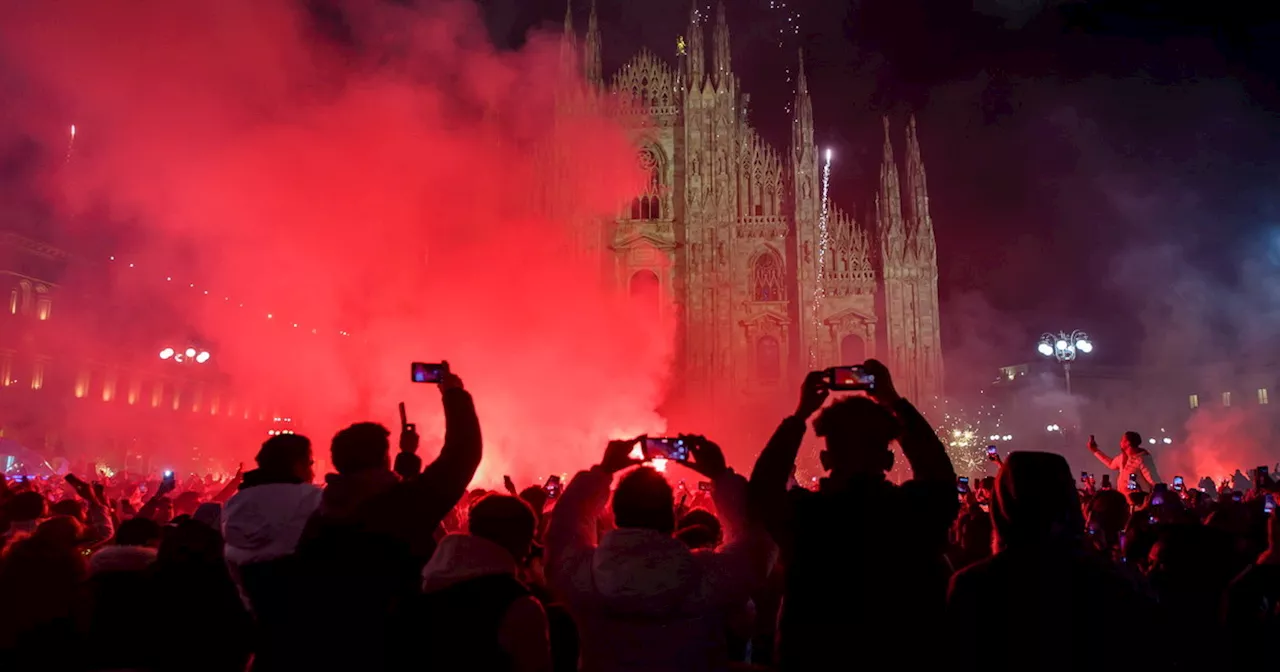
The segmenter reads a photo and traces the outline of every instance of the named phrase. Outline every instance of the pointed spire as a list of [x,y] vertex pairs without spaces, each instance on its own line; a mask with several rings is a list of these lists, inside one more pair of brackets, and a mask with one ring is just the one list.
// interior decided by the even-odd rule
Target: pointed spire
[[890,120],[885,116],[883,122],[885,135],[884,148],[880,179],[880,186],[876,201],[878,221],[886,262],[902,260],[904,250],[905,234],[901,210],[901,196],[896,162],[890,136]]
[[906,136],[907,147],[906,172],[905,178],[907,194],[907,204],[910,226],[909,234],[919,260],[925,262],[936,261],[936,253],[932,223],[928,205],[927,182],[926,174],[920,151],[915,118],[913,113],[909,119]]
[[577,44],[572,17],[572,0],[566,0],[566,10],[564,22],[564,26],[560,48],[560,75],[567,80],[574,77],[578,74],[577,55]]
[[705,32],[698,6],[698,0],[693,0],[690,13],[686,39],[686,55],[688,70],[688,78],[690,90],[701,91],[705,78]]
[[732,75],[732,70],[729,31],[723,0],[718,0],[717,5],[717,16],[713,34],[713,65],[717,88],[727,87]]
[[803,54],[803,48],[799,54],[799,71],[793,121],[793,149],[797,160],[802,160],[803,152],[809,150],[814,144],[813,118],[812,105],[808,91]]
[[601,37],[598,23],[595,0],[591,0],[590,11],[584,49],[584,74],[588,83],[598,89],[603,86],[603,77],[601,61]]

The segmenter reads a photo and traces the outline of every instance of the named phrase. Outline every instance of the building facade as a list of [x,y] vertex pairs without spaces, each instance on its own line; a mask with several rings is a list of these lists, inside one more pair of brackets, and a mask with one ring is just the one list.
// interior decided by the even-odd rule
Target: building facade
[[901,393],[920,400],[942,394],[944,377],[939,331],[936,247],[928,203],[927,184],[913,117],[904,127],[905,153],[901,177],[889,119],[884,120],[883,164],[869,222],[824,199],[824,158],[815,142],[813,112],[802,56],[789,146],[780,151],[766,142],[746,120],[747,96],[733,70],[729,28],[722,4],[709,31],[696,9],[691,12],[686,35],[678,37],[675,66],[647,50],[639,52],[607,80],[601,66],[602,37],[593,4],[584,39],[578,40],[571,12],[566,13],[561,58],[567,84],[560,101],[561,119],[571,125],[574,112],[606,110],[631,130],[640,167],[649,177],[646,188],[609,220],[585,224],[581,250],[604,256],[611,281],[639,296],[652,298],[677,327],[676,373],[683,395],[725,404],[792,393],[794,383],[808,371],[879,357],[890,366]]

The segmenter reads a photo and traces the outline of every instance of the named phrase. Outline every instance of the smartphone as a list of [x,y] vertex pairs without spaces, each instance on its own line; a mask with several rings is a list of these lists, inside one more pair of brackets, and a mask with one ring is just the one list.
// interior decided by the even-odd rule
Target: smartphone
[[1269,483],[1269,467],[1265,465],[1261,465],[1255,468],[1255,486],[1260,489],[1268,483]]
[[1232,492],[1232,500],[1235,502],[1242,502],[1242,493],[1238,492]]
[[998,451],[997,446],[993,445],[987,445],[986,451],[987,459],[994,461],[998,460]]
[[547,477],[543,487],[549,499],[556,499],[560,493],[562,488],[561,476],[553,474]]
[[1175,476],[1172,483],[1172,486],[1175,491],[1180,491],[1184,490],[1185,485],[1183,476]]
[[1082,483],[1087,485],[1089,480],[1089,476],[1087,471],[1082,471],[1080,477]]
[[1128,480],[1127,489],[1130,491],[1136,491],[1138,487],[1137,473],[1130,473]]
[[1112,488],[1111,478],[1109,474],[1104,474],[1102,477],[1102,481],[1101,488],[1108,490]]
[[829,381],[829,389],[836,391],[867,391],[874,390],[875,380],[874,375],[867,373],[862,365],[835,367],[827,370]]
[[964,494],[969,492],[969,478],[961,476],[957,480],[957,488],[958,492]]
[[431,363],[413,362],[411,365],[411,381],[415,383],[426,383],[437,384],[442,382],[444,374],[447,370],[446,364],[440,363]]
[[688,442],[682,438],[658,438],[645,436],[643,446],[644,459],[649,460],[660,458],[681,462],[689,461],[690,453]]
[[399,413],[401,424],[401,429],[402,433],[412,433],[416,431],[416,427],[413,423],[408,423],[405,402],[400,402],[398,406]]
[[712,492],[712,482],[708,481],[702,481],[698,483],[698,489],[703,492]]
[[1268,514],[1274,512],[1276,504],[1274,494],[1269,493],[1264,496],[1264,512]]

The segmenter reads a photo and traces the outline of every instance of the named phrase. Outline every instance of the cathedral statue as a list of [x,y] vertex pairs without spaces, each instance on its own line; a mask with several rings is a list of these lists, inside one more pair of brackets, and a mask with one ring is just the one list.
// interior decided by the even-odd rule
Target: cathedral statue
[[[638,273],[660,277],[664,310],[677,330],[676,378],[692,393],[732,404],[770,396],[789,395],[807,371],[878,357],[889,365],[902,394],[922,403],[942,394],[944,383],[939,328],[936,250],[925,175],[914,116],[905,123],[905,157],[895,154],[891,120],[884,119],[883,159],[878,184],[868,191],[873,207],[847,210],[873,214],[859,221],[835,204],[821,202],[822,154],[815,141],[812,103],[801,57],[789,148],[780,152],[752,128],[739,101],[747,100],[732,67],[727,14],[721,1],[709,27],[694,7],[685,34],[678,38],[675,64],[642,49],[606,81],[600,65],[602,41],[593,3],[581,54],[570,13],[566,15],[562,67],[572,67],[575,90],[565,92],[566,109],[614,109],[591,106],[589,101],[612,96],[631,103],[615,113],[633,129],[638,159],[650,176],[646,188],[600,229],[597,248],[611,255],[615,278],[625,290]],[[658,254],[635,254],[635,246],[651,246]],[[714,175],[698,179],[707,166]]]

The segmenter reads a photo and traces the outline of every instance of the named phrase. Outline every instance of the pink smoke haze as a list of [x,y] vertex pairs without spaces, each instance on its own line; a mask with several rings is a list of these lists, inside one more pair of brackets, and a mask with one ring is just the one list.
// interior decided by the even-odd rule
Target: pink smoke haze
[[[357,51],[323,40],[291,1],[245,0],[193,3],[164,0],[0,0],[0,57],[18,69],[34,95],[16,104],[19,115],[61,161],[69,124],[78,126],[73,157],[47,171],[47,189],[77,231],[86,235],[107,226],[95,212],[142,227],[144,235],[121,254],[138,276],[123,268],[117,292],[143,296],[167,277],[196,287],[152,313],[118,315],[136,337],[137,356],[154,357],[161,344],[145,334],[174,334],[188,325],[214,342],[216,364],[240,397],[275,401],[325,453],[331,432],[352,421],[371,418],[396,427],[396,403],[403,400],[430,444],[443,430],[435,387],[408,383],[409,361],[448,361],[476,396],[488,451],[478,481],[494,485],[505,472],[525,481],[594,464],[607,438],[665,429],[654,409],[662,396],[670,361],[672,326],[618,290],[597,256],[574,254],[594,218],[611,218],[642,184],[628,135],[604,116],[578,113],[569,124],[556,124],[559,46],[555,38],[535,35],[520,53],[496,53],[470,3],[441,1],[418,9],[364,7],[350,22],[357,41],[378,46]],[[108,404],[78,414],[74,422],[107,422]],[[61,335],[70,352],[86,345],[72,324]],[[231,449],[227,459],[248,462],[256,448],[252,443]]]

